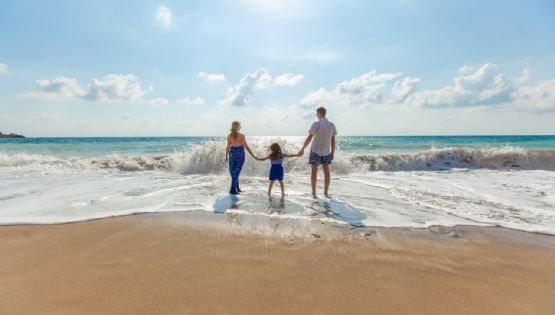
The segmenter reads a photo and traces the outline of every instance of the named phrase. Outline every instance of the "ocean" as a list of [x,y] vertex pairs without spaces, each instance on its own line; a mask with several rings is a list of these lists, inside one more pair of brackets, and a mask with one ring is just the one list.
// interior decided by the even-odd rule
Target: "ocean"
[[[230,181],[224,161],[225,141],[224,137],[60,138],[0,139],[0,224],[44,224],[72,222],[137,213],[202,211],[217,213],[236,213],[247,216],[279,217],[302,221],[322,220],[352,226],[415,227],[467,225],[501,226],[519,230],[555,234],[555,136],[427,136],[393,137],[340,136],[337,142],[338,148],[332,167],[331,199],[319,198],[314,201],[310,195],[308,156],[286,160],[285,198],[281,200],[276,189],[272,200],[266,196],[269,162],[259,162],[247,157],[241,178],[242,193],[238,198],[228,195]],[[297,153],[305,137],[246,137],[256,155],[263,156],[269,143],[280,142],[287,153]]]

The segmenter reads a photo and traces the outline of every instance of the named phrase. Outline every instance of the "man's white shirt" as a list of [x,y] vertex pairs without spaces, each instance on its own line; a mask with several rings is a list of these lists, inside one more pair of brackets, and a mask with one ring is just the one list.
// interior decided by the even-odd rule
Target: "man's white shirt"
[[308,133],[314,135],[311,147],[311,151],[321,156],[328,156],[331,152],[331,137],[337,135],[336,128],[334,124],[325,118],[320,118],[319,120],[313,123]]

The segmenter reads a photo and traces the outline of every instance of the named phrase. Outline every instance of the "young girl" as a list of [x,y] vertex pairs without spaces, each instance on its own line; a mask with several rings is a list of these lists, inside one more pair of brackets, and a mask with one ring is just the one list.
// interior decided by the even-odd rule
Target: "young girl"
[[284,195],[284,182],[283,184],[284,173],[283,162],[285,158],[298,157],[298,154],[292,155],[284,154],[281,149],[280,145],[277,143],[272,143],[268,150],[270,154],[264,158],[256,158],[257,160],[262,161],[269,159],[271,162],[271,166],[269,174],[269,181],[268,195],[271,195],[273,185],[275,180],[279,180],[281,190],[282,198]]

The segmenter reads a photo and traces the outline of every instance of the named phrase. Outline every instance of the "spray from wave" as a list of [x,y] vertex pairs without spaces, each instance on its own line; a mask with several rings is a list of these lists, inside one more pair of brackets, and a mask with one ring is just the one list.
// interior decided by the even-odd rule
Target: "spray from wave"
[[[555,150],[528,150],[508,146],[500,148],[467,148],[463,147],[445,148],[409,153],[393,153],[363,154],[343,153],[339,150],[333,162],[334,172],[340,174],[357,173],[373,171],[436,171],[456,168],[481,169],[555,170]],[[13,167],[35,169],[81,169],[85,170],[104,169],[128,172],[157,170],[186,174],[218,174],[226,171],[225,159],[225,144],[218,141],[209,141],[182,151],[176,151],[170,154],[155,156],[126,156],[112,155],[99,158],[86,158],[78,157],[62,158],[49,155],[0,153],[0,167]],[[268,169],[267,163],[255,161],[247,157],[243,173],[247,175],[256,175],[265,176]],[[289,159],[285,165],[287,172],[300,173],[308,173],[307,156]],[[298,143],[292,143],[280,141],[285,152],[296,153],[299,147]],[[251,145],[254,152],[260,156],[266,155],[266,145],[259,143]]]

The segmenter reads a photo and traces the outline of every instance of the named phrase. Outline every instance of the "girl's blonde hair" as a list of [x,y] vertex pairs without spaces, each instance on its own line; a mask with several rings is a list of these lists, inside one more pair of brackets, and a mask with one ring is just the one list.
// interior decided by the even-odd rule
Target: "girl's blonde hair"
[[279,144],[280,143],[273,143],[268,147],[268,151],[270,152],[269,156],[271,160],[279,160],[283,158],[284,156],[284,155]]
[[238,131],[241,126],[240,122],[238,121],[233,121],[231,125],[230,134],[230,136],[233,136],[235,140],[237,139],[238,135]]

